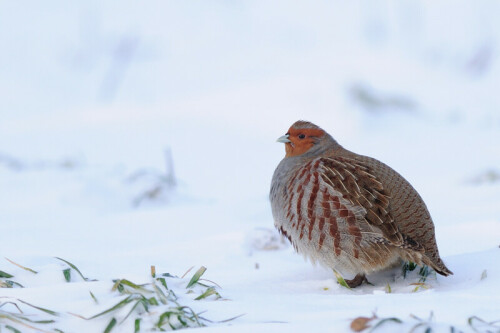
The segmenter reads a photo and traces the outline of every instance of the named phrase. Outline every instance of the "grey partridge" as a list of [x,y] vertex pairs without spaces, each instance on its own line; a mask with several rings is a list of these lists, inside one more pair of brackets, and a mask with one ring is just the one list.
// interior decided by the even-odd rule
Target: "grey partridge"
[[356,154],[344,148],[320,127],[305,121],[296,121],[278,142],[285,143],[286,156],[276,168],[272,179],[270,198],[275,226],[292,244],[297,252],[329,268],[355,277],[346,281],[350,287],[355,287],[366,280],[365,275],[393,266],[402,261],[410,261],[420,265],[430,266],[438,273],[445,276],[453,274],[445,265],[439,255],[435,237],[434,225],[425,203],[411,184],[392,168],[373,158]]

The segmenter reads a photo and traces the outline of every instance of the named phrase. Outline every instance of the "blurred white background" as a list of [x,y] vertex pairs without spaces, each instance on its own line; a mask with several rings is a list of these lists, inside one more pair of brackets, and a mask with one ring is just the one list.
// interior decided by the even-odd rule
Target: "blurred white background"
[[[297,119],[313,121],[327,130],[345,147],[383,160],[407,177],[423,195],[435,216],[443,222],[500,216],[496,203],[498,188],[465,185],[472,179],[498,179],[500,126],[499,61],[500,24],[497,18],[500,4],[492,1],[378,1],[332,1],[126,1],[114,2],[88,1],[4,1],[0,2],[0,150],[4,157],[0,162],[8,166],[9,159],[27,162],[67,160],[75,164],[121,169],[123,174],[144,167],[164,168],[164,149],[171,148],[177,178],[191,196],[213,200],[266,199],[272,172],[283,155],[283,147],[273,142]],[[467,192],[482,199],[472,207],[464,202]]]
[[[0,254],[41,271],[45,276],[36,279],[35,288],[9,290],[12,297],[25,297],[41,306],[78,313],[97,313],[84,283],[73,286],[83,294],[81,303],[67,297],[66,283],[51,257],[57,255],[77,264],[87,275],[103,280],[97,297],[115,302],[106,283],[120,275],[145,278],[151,264],[158,265],[158,271],[182,274],[191,265],[207,265],[211,276],[234,302],[202,303],[221,319],[248,312],[237,324],[282,320],[311,328],[311,317],[317,325],[312,330],[347,326],[347,319],[369,314],[377,308],[388,316],[415,314],[427,318],[430,307],[439,319],[463,329],[470,314],[484,314],[486,319],[497,320],[498,308],[498,270],[493,260],[500,235],[500,41],[500,2],[483,0],[403,1],[376,0],[356,1],[166,1],[53,1],[3,1],[0,5]],[[274,240],[272,216],[267,196],[273,171],[284,154],[284,146],[275,142],[298,119],[309,120],[324,128],[346,148],[378,158],[400,172],[421,193],[433,217],[441,255],[456,275],[431,282],[433,291],[411,294],[406,280],[393,285],[399,303],[385,296],[384,285],[364,286],[355,297],[337,286],[330,271],[306,263],[290,249],[266,252],[246,248],[263,235]],[[172,169],[176,187],[164,179]],[[74,329],[72,319],[65,318],[65,326]],[[486,284],[478,279],[488,269]],[[331,294],[345,302],[331,302]]]

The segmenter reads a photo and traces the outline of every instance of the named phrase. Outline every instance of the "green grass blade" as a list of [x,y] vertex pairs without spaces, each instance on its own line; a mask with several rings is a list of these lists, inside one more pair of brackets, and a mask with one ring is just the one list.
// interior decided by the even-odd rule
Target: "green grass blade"
[[[488,322],[481,318],[476,316],[470,316],[467,321],[469,326],[476,332],[480,332],[479,331],[477,326],[482,326],[492,330],[491,332],[500,332],[500,320],[489,322]],[[489,329],[487,332],[490,332]]]
[[168,286],[167,286],[165,278],[158,278],[155,280],[159,281],[160,281],[160,282],[167,291],[169,290]]
[[161,275],[161,276],[166,277],[174,278],[178,278],[178,277],[173,275],[169,273],[164,273],[162,274]]
[[20,313],[22,314],[23,312],[15,302],[4,302],[0,304],[0,308],[4,306],[5,305],[9,304],[14,306],[15,307],[16,307],[19,312]]
[[91,292],[93,291],[89,291],[90,295],[96,304],[100,304],[99,303],[97,299],[93,293]]
[[132,282],[126,279],[122,279],[121,282],[123,284],[133,288],[134,289],[145,291],[151,292],[151,291],[144,288],[144,285],[139,285]]
[[182,319],[182,315],[180,314],[176,316],[178,317],[177,318],[179,322],[180,322],[182,326],[186,328],[189,327],[187,322]]
[[14,277],[14,276],[10,274],[0,270],[0,278],[10,278]]
[[136,333],[140,332],[140,324],[141,320],[142,319],[138,318],[135,320],[134,327],[134,333]]
[[186,287],[186,288],[190,288],[196,284],[200,278],[205,272],[207,270],[206,267],[202,266],[193,276]]
[[[122,320],[120,323],[120,324],[124,322],[136,308],[139,304],[143,304],[144,307],[143,299],[138,299],[137,301],[130,310],[127,314]],[[147,308],[145,308],[146,310],[147,312]]]
[[139,290],[143,292],[149,293],[153,293],[154,292],[143,287],[146,285],[139,285],[132,282],[126,279],[121,279],[119,280],[114,280],[115,284],[112,289],[112,291],[113,291],[119,288],[120,285],[124,285],[132,288],[136,290]]
[[50,310],[40,307],[36,306],[19,299],[16,300],[24,304],[41,311],[54,316],[59,316],[59,313],[58,313],[54,311]]
[[9,325],[5,325],[5,328],[11,331],[11,332],[18,333],[22,333],[22,332],[13,327]]
[[[27,317],[21,315],[8,312],[0,311],[0,319],[7,319],[21,325],[26,325],[24,326],[32,328],[31,327],[30,325],[27,325],[27,322],[31,323],[40,324],[48,324],[55,323],[55,320],[34,320]],[[2,306],[5,304],[11,304],[15,306],[22,315],[22,311],[16,303],[12,302],[8,302],[6,303],[2,303],[0,306]]]
[[115,291],[117,290],[121,293],[123,293],[125,290],[122,284],[121,285],[121,280],[113,280],[114,284],[111,289],[111,291]]
[[421,323],[418,323],[411,328],[409,332],[410,333],[416,332],[417,329],[427,324],[423,322],[419,322]]
[[162,328],[162,327],[165,323],[165,319],[168,319],[168,322],[172,312],[173,311],[169,311],[162,313],[159,317],[157,324],[156,322],[156,327],[160,329]]
[[21,288],[26,288],[23,285],[15,281],[9,280],[4,281],[9,284],[11,288],[12,287],[15,285],[20,287]]
[[231,321],[232,321],[245,315],[246,314],[241,314],[239,315],[238,315],[234,317],[220,321],[217,321],[217,323],[225,323]]
[[182,306],[178,308],[178,309],[189,313],[189,311],[194,319],[193,321],[195,321],[199,327],[205,326],[199,321],[199,318],[197,314],[189,307],[187,306]]
[[114,317],[113,317],[107,326],[104,331],[104,333],[109,333],[113,328],[116,325],[117,321]]
[[167,297],[162,290],[158,287],[154,281],[153,281],[152,285],[161,303],[165,305],[166,303],[167,305]]
[[413,262],[409,261],[405,261],[402,267],[403,276],[405,279],[408,273],[409,272],[413,271],[418,266]]
[[421,276],[419,280],[421,282],[425,282],[427,278],[430,273],[430,270],[428,266],[426,265],[423,265],[419,271],[419,275]]
[[149,306],[150,304],[147,298],[142,295],[141,294],[141,298],[140,301],[144,308],[146,312],[149,312]]
[[344,278],[334,269],[333,270],[333,271],[338,283],[342,286],[350,290],[351,289],[347,283],[346,282]]
[[93,319],[108,313],[116,310],[126,305],[134,300],[131,295],[130,295],[112,307],[108,309],[89,318],[87,319]]
[[370,330],[369,332],[372,332],[383,324],[391,321],[400,324],[402,323],[402,319],[401,321],[400,319],[395,317],[390,317],[392,318],[386,318],[382,319],[375,324]]
[[194,299],[197,300],[201,300],[206,298],[214,294],[219,295],[215,289],[216,288],[210,287],[204,293]]
[[89,279],[83,276],[83,274],[81,272],[75,265],[68,261],[64,259],[58,257],[54,257],[57,259],[64,262],[73,269],[81,276],[84,281],[88,281]]
[[32,323],[43,324],[48,324],[55,323],[55,320],[38,320],[36,321],[31,321]]
[[71,269],[69,268],[63,270],[63,274],[66,282],[71,282]]

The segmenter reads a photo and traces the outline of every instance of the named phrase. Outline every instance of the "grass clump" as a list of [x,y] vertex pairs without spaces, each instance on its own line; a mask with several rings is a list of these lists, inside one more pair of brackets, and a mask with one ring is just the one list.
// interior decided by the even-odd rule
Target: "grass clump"
[[[43,325],[52,324],[56,322],[55,317],[59,317],[59,313],[48,309],[36,306],[19,299],[15,300],[11,301],[0,302],[0,331],[4,328],[11,332],[21,332],[21,330],[25,331],[27,329],[39,332],[51,332],[41,327]],[[21,308],[23,305],[35,309],[38,315],[50,315],[50,317],[36,320],[31,319],[30,316],[26,315]],[[14,311],[4,310],[8,306],[12,307]],[[56,329],[54,330],[62,332]]]
[[[375,331],[384,333],[385,329],[381,327],[391,322],[403,325],[397,331],[410,333],[419,332],[431,333],[435,331],[442,331],[443,325],[441,324],[437,326],[434,322],[434,315],[431,310],[429,317],[426,319],[410,314],[410,320],[406,321],[396,317],[379,318],[375,313],[370,317],[365,317],[361,316],[352,320],[350,326],[351,330],[355,332],[361,332],[365,331],[370,333]],[[475,332],[500,332],[500,320],[489,322],[476,316],[472,316],[467,319],[468,326]],[[458,329],[454,326],[445,324],[444,327],[447,327],[448,331],[452,333],[457,332],[463,332],[462,330]]]
[[[418,282],[410,283],[415,287],[411,292],[416,292],[423,289],[425,290],[430,288],[431,286],[426,283],[427,279],[431,276],[435,277],[436,275],[435,271],[430,268],[426,264],[420,267],[417,273],[418,277]],[[411,272],[415,271],[418,265],[413,262],[407,261],[402,264],[402,272],[403,278],[407,278]]]
[[[63,332],[53,327],[63,318],[71,315],[86,321],[104,319],[107,325],[103,327],[103,332],[107,333],[120,330],[147,331],[163,331],[206,326],[211,323],[221,323],[235,319],[236,317],[219,322],[214,322],[206,318],[186,304],[193,304],[209,298],[215,300],[222,298],[218,291],[219,286],[213,282],[202,278],[207,269],[203,266],[195,272],[190,279],[179,278],[169,273],[157,274],[154,266],[151,266],[151,281],[147,283],[136,283],[128,279],[113,279],[110,291],[119,299],[111,306],[89,317],[85,317],[74,313],[61,313],[31,304],[19,299],[0,297],[0,331],[17,332],[33,331],[38,332]],[[66,282],[71,282],[73,272],[77,274],[86,282],[95,281],[85,277],[75,265],[68,261],[60,258],[55,258],[64,263],[65,267],[62,271]],[[0,287],[13,287],[17,282],[13,281],[14,275],[4,271],[0,271]],[[99,304],[97,297],[89,290],[94,306]],[[13,264],[34,274],[38,272],[9,261]],[[25,307],[31,308],[29,316],[23,312]]]
[[[106,327],[105,332],[110,332],[116,325],[122,325],[129,317],[135,317],[133,321],[134,332],[138,332],[147,325],[147,330],[157,331],[176,330],[185,328],[202,327],[212,322],[194,311],[191,307],[181,304],[175,291],[167,285],[167,278],[177,285],[180,279],[168,273],[157,275],[153,266],[151,272],[152,279],[150,283],[138,284],[126,279],[113,280],[113,285],[111,290],[124,298],[111,307],[95,315],[85,319],[90,320],[111,314],[113,316]],[[199,292],[199,295],[192,300],[198,301],[215,295],[215,299],[222,298],[214,286],[200,282],[202,275],[206,272],[206,267],[201,267],[193,275],[185,287],[186,294]]]
[[414,271],[417,266],[414,262],[409,261],[405,261],[402,266],[402,273],[404,278],[406,278],[409,272],[410,272]]

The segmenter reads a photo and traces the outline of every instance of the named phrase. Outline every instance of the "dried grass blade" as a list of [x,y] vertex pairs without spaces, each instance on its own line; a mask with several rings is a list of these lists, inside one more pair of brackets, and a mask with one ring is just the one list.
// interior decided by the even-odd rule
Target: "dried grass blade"
[[[183,278],[195,267],[193,266],[189,268],[181,277],[182,278]],[[165,274],[162,275],[165,276]],[[168,272],[167,274],[169,274]]]
[[151,268],[151,274],[152,278],[155,278],[156,276],[156,269],[154,265],[152,265]]
[[[0,318],[3,318],[11,321],[17,324],[36,331],[46,333],[52,333],[44,330],[30,325],[12,316],[4,315],[0,315]],[[8,325],[5,325],[5,328],[11,327],[9,329],[14,332],[18,332],[20,333],[22,332]]]
[[20,268],[31,272],[35,274],[38,274],[38,272],[34,270],[29,268],[16,263],[8,258],[4,257],[4,258],[12,264]]

